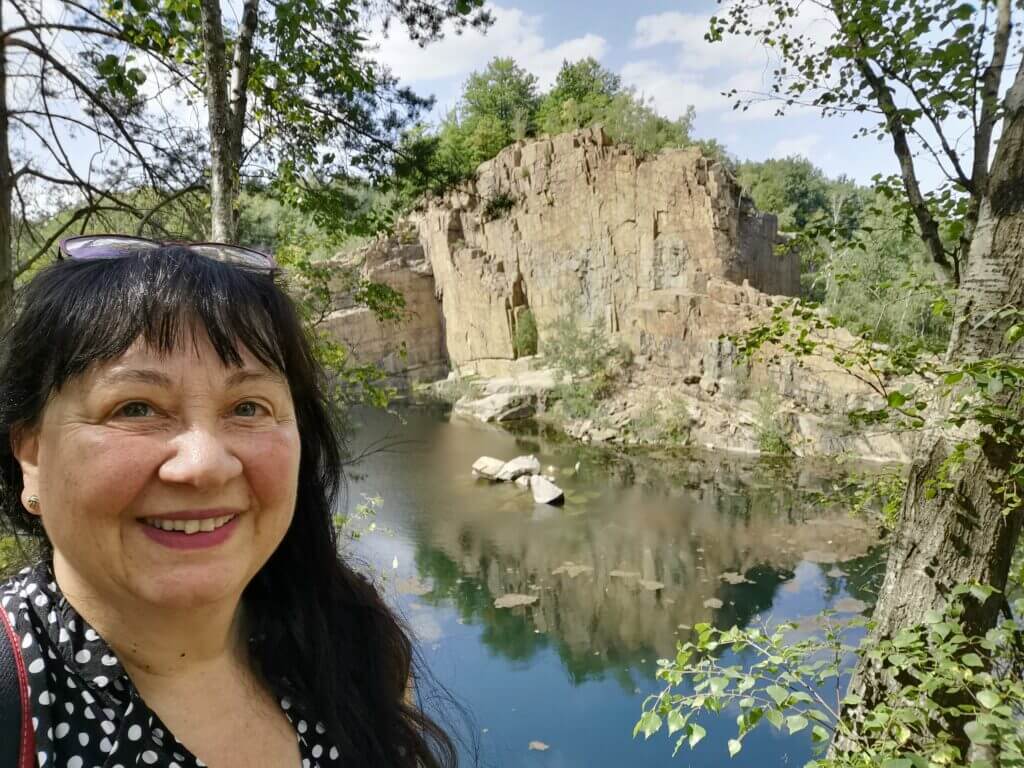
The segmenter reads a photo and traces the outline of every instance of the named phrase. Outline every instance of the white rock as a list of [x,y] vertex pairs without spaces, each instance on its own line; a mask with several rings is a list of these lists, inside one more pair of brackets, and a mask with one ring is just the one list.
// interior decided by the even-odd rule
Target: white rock
[[523,475],[516,478],[515,483],[519,486],[525,489],[529,488],[531,483],[531,479],[530,475]]
[[505,463],[500,469],[495,476],[497,480],[506,481],[512,481],[522,476],[535,474],[540,471],[540,462],[534,455],[527,455],[525,456],[520,456]]
[[550,481],[539,475],[535,475],[531,477],[531,488],[535,502],[543,504],[558,504],[564,501],[564,492],[560,488]]
[[495,479],[497,474],[506,463],[502,460],[486,456],[482,456],[471,466],[474,473],[489,479]]

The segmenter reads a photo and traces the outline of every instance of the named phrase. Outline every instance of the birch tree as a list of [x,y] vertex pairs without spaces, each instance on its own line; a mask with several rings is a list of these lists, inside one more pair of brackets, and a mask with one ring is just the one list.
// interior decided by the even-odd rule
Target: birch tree
[[[956,584],[978,581],[999,591],[971,603],[963,618],[967,636],[985,636],[1007,604],[1002,596],[1024,516],[1024,443],[1021,368],[1021,320],[1024,309],[1024,60],[1013,22],[1021,10],[1009,0],[951,4],[942,0],[919,0],[909,3],[886,0],[825,0],[802,4],[788,0],[738,1],[712,22],[708,38],[717,42],[735,34],[752,36],[780,57],[766,94],[736,94],[742,106],[757,98],[775,99],[781,112],[795,105],[815,106],[826,115],[854,112],[878,116],[878,123],[863,132],[889,140],[900,170],[898,183],[932,261],[958,286],[946,363],[968,371],[978,360],[1014,375],[992,375],[984,406],[960,418],[946,410],[941,427],[925,434],[910,474],[873,620],[874,642],[893,637],[902,629],[923,623],[927,613],[939,609]],[[895,682],[884,664],[861,661],[850,687],[862,701],[848,716],[856,718],[884,699]],[[935,161],[946,175],[946,189],[929,192],[921,186],[918,165],[921,154]],[[808,11],[829,22],[829,33],[822,38],[805,32]],[[955,138],[965,127],[970,140],[958,143]],[[966,756],[967,738],[961,731],[958,742]]]
[[[135,222],[138,230],[159,233],[159,210],[204,185],[201,169],[194,160],[196,136],[177,130],[167,131],[168,117],[155,108],[153,92],[146,88],[146,63],[155,63],[102,14],[102,8],[89,0],[67,0],[60,4],[28,0],[5,0],[0,6],[0,317],[8,318],[17,278],[51,252],[59,237],[99,226],[115,214]],[[58,221],[51,219],[58,211],[64,213]]]
[[442,36],[447,28],[484,27],[491,22],[480,0],[242,0],[237,20],[225,18],[220,0],[175,0],[164,2],[109,0],[110,18],[144,47],[163,46],[193,71],[187,83],[206,104],[209,149],[212,238],[230,242],[236,237],[238,192],[244,181],[268,185],[288,202],[312,212],[324,223],[338,223],[360,205],[351,187],[379,178],[390,169],[401,133],[431,102],[400,86],[394,77],[374,59],[367,42],[372,27],[390,29],[396,23],[423,46]]

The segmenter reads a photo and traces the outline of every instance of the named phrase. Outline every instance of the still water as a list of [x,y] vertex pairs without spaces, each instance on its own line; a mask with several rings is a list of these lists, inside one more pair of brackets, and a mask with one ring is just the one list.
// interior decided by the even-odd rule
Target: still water
[[[647,742],[630,736],[645,697],[662,689],[655,677],[657,659],[674,655],[676,642],[695,624],[707,620],[723,627],[755,621],[804,620],[810,623],[823,608],[862,612],[872,600],[880,574],[880,552],[865,529],[838,510],[826,509],[813,494],[828,487],[825,467],[784,467],[705,454],[624,456],[558,439],[532,427],[517,433],[448,416],[441,406],[414,406],[390,415],[376,410],[360,414],[354,453],[372,452],[349,469],[348,507],[379,497],[374,530],[347,545],[350,554],[380,575],[387,594],[414,632],[423,657],[434,675],[471,714],[476,745],[463,747],[465,764],[506,767],[595,768],[800,766],[814,755],[809,737],[782,736],[768,728],[747,736],[742,753],[730,761],[725,742],[735,734],[735,713],[700,721],[709,732],[697,749],[671,757],[674,741],[660,734]],[[469,467],[482,454],[507,459],[531,452],[567,493],[562,508],[535,505],[529,492],[510,484],[492,484],[472,478]],[[538,597],[533,605],[496,609],[494,600],[508,593]]]

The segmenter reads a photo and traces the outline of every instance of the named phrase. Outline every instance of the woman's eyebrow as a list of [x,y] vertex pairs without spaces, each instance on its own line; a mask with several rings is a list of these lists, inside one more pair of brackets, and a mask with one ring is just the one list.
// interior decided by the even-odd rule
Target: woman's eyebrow
[[251,382],[264,382],[276,384],[282,384],[287,386],[287,382],[283,375],[273,371],[265,370],[242,369],[237,371],[227,378],[226,383],[227,387],[232,387]]
[[160,370],[139,368],[127,368],[115,370],[100,377],[98,383],[106,386],[122,383],[133,383],[153,385],[166,388],[172,386],[172,379]]
[[[108,386],[123,383],[131,383],[151,385],[166,388],[173,386],[172,378],[158,369],[138,368],[126,368],[112,371],[100,377],[98,384]],[[231,374],[225,381],[226,386],[233,387],[252,382],[263,382],[288,385],[283,375],[267,370],[241,369]]]

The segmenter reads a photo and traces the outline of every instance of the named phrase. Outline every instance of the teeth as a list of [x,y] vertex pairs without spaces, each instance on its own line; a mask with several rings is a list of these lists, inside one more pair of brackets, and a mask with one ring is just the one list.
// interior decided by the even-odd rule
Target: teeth
[[177,531],[190,535],[199,532],[210,532],[231,521],[236,515],[226,515],[224,516],[199,520],[174,520],[154,518],[144,519],[147,524],[166,531]]

